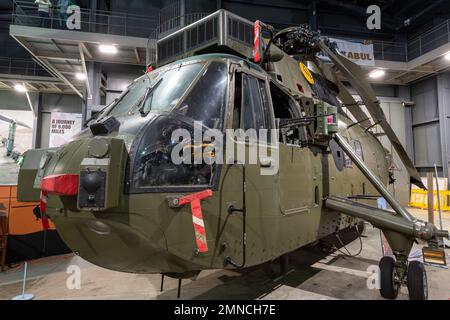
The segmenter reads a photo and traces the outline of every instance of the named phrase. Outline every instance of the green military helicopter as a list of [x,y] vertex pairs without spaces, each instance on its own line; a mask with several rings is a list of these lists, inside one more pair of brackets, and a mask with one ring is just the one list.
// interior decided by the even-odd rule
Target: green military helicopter
[[[159,273],[180,279],[193,276],[206,269],[251,267],[273,260],[317,240],[365,220],[382,230],[395,256],[381,258],[381,296],[395,300],[401,285],[407,284],[411,299],[427,299],[426,272],[421,262],[408,262],[409,253],[417,237],[434,245],[440,237],[448,238],[448,232],[411,216],[387,190],[390,175],[388,154],[370,128],[380,125],[405,165],[413,183],[423,188],[419,174],[384,116],[376,97],[360,68],[342,56],[331,42],[306,26],[292,27],[278,32],[259,21],[253,23],[227,11],[220,10],[158,41],[156,52],[158,59],[145,75],[136,80],[113,102],[87,123],[87,127],[67,144],[57,149],[27,151],[20,173],[18,197],[22,201],[35,201],[41,197],[45,203],[45,215],[54,222],[59,233],[68,246],[86,260],[108,269],[137,273]],[[248,157],[255,146],[266,146],[267,154],[252,163],[232,160],[173,163],[172,152],[181,144],[189,160],[199,151],[217,160],[226,157],[214,147],[241,148]],[[369,119],[341,82],[342,76],[357,90],[370,114]],[[268,144],[254,135],[246,135],[247,129],[266,129],[274,144]],[[374,208],[369,202],[383,196],[395,212]],[[174,134],[179,128],[188,133],[205,133],[201,140],[182,139]],[[206,137],[208,129],[223,134],[232,129],[237,129],[235,136],[225,139]],[[326,54],[332,63],[325,62],[318,58],[319,51]],[[344,108],[355,118],[345,115]]]

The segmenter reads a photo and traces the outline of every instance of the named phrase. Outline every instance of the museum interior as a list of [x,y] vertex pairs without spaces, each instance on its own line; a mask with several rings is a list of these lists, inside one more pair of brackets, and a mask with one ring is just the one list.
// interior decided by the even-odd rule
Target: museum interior
[[450,239],[450,1],[433,0],[0,0],[0,300],[110,300],[114,299],[162,300],[450,300]]

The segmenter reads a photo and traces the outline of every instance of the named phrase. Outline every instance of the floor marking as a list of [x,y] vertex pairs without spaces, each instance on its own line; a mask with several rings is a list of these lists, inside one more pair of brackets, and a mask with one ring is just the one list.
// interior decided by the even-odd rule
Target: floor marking
[[348,268],[329,265],[322,263],[319,262],[312,265],[313,268],[316,268],[324,270],[337,272],[341,273],[345,273],[350,275],[359,276],[357,277],[367,278],[373,274],[370,272],[352,269]]
[[282,285],[275,290],[266,295],[262,297],[258,297],[257,299],[260,300],[284,299],[307,300],[338,300],[332,297],[305,290],[285,285]]

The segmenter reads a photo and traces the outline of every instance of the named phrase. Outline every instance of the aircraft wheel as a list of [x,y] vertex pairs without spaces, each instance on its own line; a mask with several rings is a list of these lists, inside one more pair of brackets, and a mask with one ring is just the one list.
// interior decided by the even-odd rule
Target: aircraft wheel
[[409,296],[411,300],[428,300],[428,288],[426,271],[424,265],[419,261],[411,261],[408,266],[407,275],[407,284]]
[[400,284],[396,280],[395,261],[392,257],[388,256],[384,256],[379,262],[380,274],[380,293],[383,298],[388,299],[396,299],[400,288]]

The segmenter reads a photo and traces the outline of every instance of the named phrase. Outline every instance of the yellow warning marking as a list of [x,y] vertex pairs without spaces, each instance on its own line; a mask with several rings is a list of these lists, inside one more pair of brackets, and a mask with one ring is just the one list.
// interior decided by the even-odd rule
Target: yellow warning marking
[[313,84],[315,82],[311,72],[308,68],[304,63],[300,62],[300,68],[303,75],[308,82],[308,83]]

